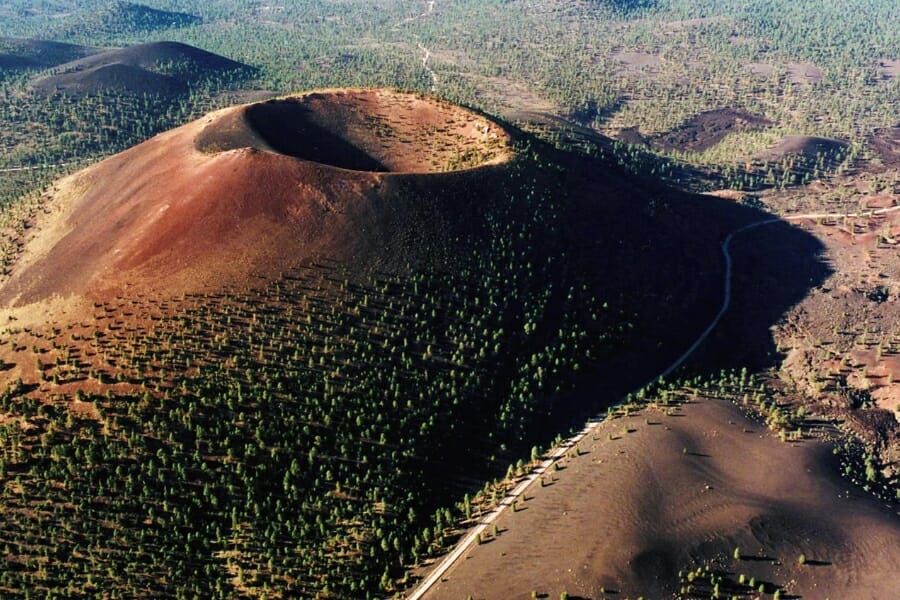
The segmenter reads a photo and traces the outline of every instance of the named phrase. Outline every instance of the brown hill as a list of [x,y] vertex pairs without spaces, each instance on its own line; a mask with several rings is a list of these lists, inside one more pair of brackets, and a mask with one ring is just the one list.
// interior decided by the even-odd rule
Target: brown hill
[[848,145],[845,141],[833,139],[807,136],[786,136],[775,145],[755,158],[764,162],[776,162],[786,157],[794,156],[814,160],[818,157],[823,157],[825,161],[829,163],[834,161],[836,156],[845,151]]
[[[548,212],[558,224],[556,232],[535,240],[528,251],[533,258],[562,255],[585,270],[582,283],[639,316],[632,350],[642,357],[640,370],[651,370],[682,350],[687,339],[705,325],[720,299],[720,241],[728,230],[766,216],[731,203],[679,193],[650,182],[637,180],[595,161],[541,150],[536,159],[558,167],[526,167],[513,150],[513,135],[496,123],[476,113],[429,98],[383,90],[335,90],[225,109],[153,139],[61,181],[46,216],[32,229],[21,257],[0,287],[0,302],[43,320],[45,302],[67,298],[76,302],[147,291],[162,297],[275,278],[292,267],[325,258],[334,259],[352,272],[406,272],[420,268],[453,271],[460,268],[461,260],[489,244],[514,221],[544,198],[563,203]],[[774,246],[801,247],[791,274],[785,274],[776,294],[745,324],[760,336],[740,347],[745,354],[769,343],[768,324],[822,275],[807,235],[786,229],[774,236]],[[623,351],[612,363],[631,361],[631,354]],[[616,365],[609,371],[618,381]]]
[[[0,295],[4,302],[28,303],[55,295],[99,293],[126,284],[145,284],[169,293],[252,273],[275,275],[289,265],[326,255],[357,262],[365,257],[384,269],[419,261],[413,252],[425,239],[439,247],[465,225],[464,215],[476,207],[452,204],[452,194],[397,194],[398,188],[427,184],[431,190],[480,184],[495,176],[498,166],[512,158],[510,135],[491,121],[452,105],[392,92],[314,94],[229,109],[161,135],[70,178],[61,189],[72,199],[57,211]],[[483,168],[431,176],[427,182],[416,174],[455,166]],[[460,218],[455,224],[447,221],[454,210]]]

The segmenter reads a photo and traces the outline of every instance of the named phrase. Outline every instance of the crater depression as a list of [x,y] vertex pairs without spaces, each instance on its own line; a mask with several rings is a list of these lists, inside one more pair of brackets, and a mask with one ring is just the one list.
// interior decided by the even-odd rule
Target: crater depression
[[198,136],[196,144],[200,151],[211,153],[250,147],[349,170],[379,172],[424,173],[457,170],[504,162],[511,157],[510,136],[497,124],[471,111],[429,97],[384,90],[339,90],[313,93],[252,104],[215,121]]

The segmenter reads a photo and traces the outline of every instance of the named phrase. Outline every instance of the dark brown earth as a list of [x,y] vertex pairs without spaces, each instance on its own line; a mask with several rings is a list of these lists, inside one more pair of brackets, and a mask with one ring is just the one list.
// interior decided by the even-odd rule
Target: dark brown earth
[[844,151],[848,146],[847,142],[835,139],[806,136],[785,136],[780,142],[768,150],[758,155],[756,159],[765,162],[776,162],[786,157],[794,156],[809,159],[814,159],[818,156],[826,157],[826,164],[830,163],[836,155]]
[[869,139],[869,145],[875,154],[879,163],[882,168],[893,169],[900,169],[900,124],[898,126],[876,130]]
[[[734,585],[742,574],[765,586],[767,599],[779,588],[783,598],[880,600],[891,597],[900,584],[895,566],[900,557],[900,525],[895,514],[839,476],[835,458],[826,445],[811,440],[784,443],[725,401],[704,398],[667,412],[650,408],[638,414],[606,420],[561,461],[561,469],[545,476],[545,486],[535,485],[497,521],[496,535],[488,534],[487,543],[473,546],[425,597],[429,600],[449,600],[470,597],[480,600],[559,598],[564,591],[571,598],[674,598],[686,581],[677,575],[708,564]],[[729,588],[745,597],[756,597],[747,585]]]
[[58,66],[58,73],[34,80],[31,85],[34,90],[47,94],[59,93],[76,96],[95,94],[104,91],[135,94],[154,93],[165,95],[173,95],[185,92],[192,82],[212,75],[231,71],[250,70],[247,66],[201,49],[177,42],[153,42],[120,49],[110,49]]
[[702,152],[714,146],[732,132],[760,130],[772,125],[771,121],[760,116],[733,109],[719,109],[701,113],[693,117],[674,130],[652,138],[650,145],[656,150],[675,150],[693,152]]
[[633,145],[647,146],[658,151],[702,152],[716,145],[732,132],[761,130],[773,124],[763,117],[735,109],[725,108],[699,113],[671,131],[655,135],[643,135],[636,126],[620,130],[615,135],[617,140]]

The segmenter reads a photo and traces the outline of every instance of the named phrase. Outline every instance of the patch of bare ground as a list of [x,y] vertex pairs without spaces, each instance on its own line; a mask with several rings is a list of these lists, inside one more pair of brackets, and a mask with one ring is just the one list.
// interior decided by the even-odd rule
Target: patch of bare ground
[[782,597],[871,599],[889,597],[900,583],[894,567],[900,558],[900,525],[895,514],[838,476],[835,459],[826,445],[813,440],[785,443],[725,401],[703,398],[674,409],[656,410],[610,419],[600,425],[561,461],[558,469],[545,476],[496,521],[496,528],[469,551],[425,597],[432,600],[465,598],[493,599],[570,596],[587,598],[674,597],[687,582],[687,572],[701,565],[711,566],[741,598],[762,586],[769,595],[780,589]]
[[640,133],[639,127],[635,126],[621,129],[617,132],[614,133],[615,139],[630,145],[646,146],[648,143],[647,137]]
[[879,63],[879,71],[883,78],[888,79],[892,79],[900,77],[900,59],[882,59]]
[[[900,393],[900,365],[895,357],[900,351],[900,224],[899,213],[870,214],[900,205],[898,172],[884,169],[872,170],[869,163],[846,174],[792,189],[766,191],[759,199],[775,213],[785,215],[820,214],[856,214],[860,216],[820,218],[794,221],[793,225],[820,240],[822,259],[829,267],[825,277],[776,322],[773,332],[777,348],[772,349],[773,364],[780,365],[780,374],[816,410],[845,423],[879,455],[888,475],[896,478],[900,456],[900,432],[898,404]],[[736,273],[752,268],[770,252],[779,253],[788,265],[794,255],[789,249],[774,246],[763,228],[744,234],[736,247]],[[738,281],[736,300],[744,303],[737,311],[742,317],[765,306],[765,300],[778,291],[777,283],[740,286]]]
[[819,67],[811,63],[802,62],[802,63],[795,62],[787,63],[788,74],[790,81],[795,84],[802,85],[812,85],[820,82],[824,77],[824,71]]
[[475,82],[481,96],[490,99],[492,105],[496,106],[500,116],[510,121],[528,120],[528,115],[537,114],[542,114],[554,116],[564,112],[560,105],[540,95],[523,83],[500,77],[493,77],[474,74],[461,74],[465,77]]
[[644,52],[617,50],[611,56],[612,61],[621,65],[625,72],[632,74],[653,75],[664,62],[660,55]]
[[770,76],[774,73],[774,65],[767,63],[763,63],[755,62],[747,64],[747,69],[754,75],[764,79]]
[[[896,212],[878,216],[810,221],[801,225],[822,240],[826,249],[826,258],[834,266],[834,273],[788,314],[776,330],[776,338],[786,358],[782,368],[783,375],[805,391],[811,402],[843,420],[881,454],[891,473],[895,473],[900,453],[900,428],[897,417],[900,406],[900,249],[900,215]],[[881,195],[863,199],[865,207],[878,208],[900,204],[900,195]]]

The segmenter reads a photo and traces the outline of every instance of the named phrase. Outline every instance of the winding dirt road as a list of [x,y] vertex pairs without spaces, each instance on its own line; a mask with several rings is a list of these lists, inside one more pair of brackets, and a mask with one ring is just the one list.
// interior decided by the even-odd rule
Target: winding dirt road
[[[426,47],[421,43],[417,34],[411,34],[416,38],[417,48],[424,53],[422,60],[422,66],[429,75],[432,81],[431,90],[433,92],[437,90],[438,78],[436,73],[428,64],[432,55],[431,50]],[[395,28],[426,18],[433,13],[436,0],[429,0],[427,4],[427,9],[421,14],[406,18],[395,25]]]
[[[602,418],[596,418],[589,421],[581,432],[568,439],[550,453],[545,460],[515,487],[498,505],[495,509],[481,520],[477,525],[470,529],[449,554],[444,557],[439,565],[428,574],[407,596],[408,600],[420,600],[438,582],[455,563],[502,513],[558,460],[590,433],[602,422]],[[668,376],[682,366],[714,331],[730,308],[732,296],[732,257],[730,251],[730,244],[736,236],[754,229],[773,224],[816,219],[872,217],[900,211],[900,205],[888,208],[854,213],[809,213],[769,219],[746,225],[728,234],[720,246],[725,264],[722,305],[712,321],[686,351],[661,373],[651,380],[647,385],[651,385]]]

